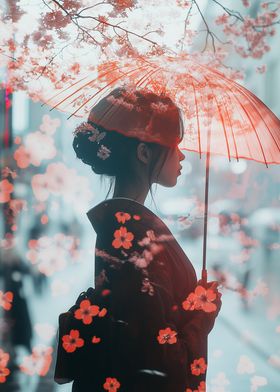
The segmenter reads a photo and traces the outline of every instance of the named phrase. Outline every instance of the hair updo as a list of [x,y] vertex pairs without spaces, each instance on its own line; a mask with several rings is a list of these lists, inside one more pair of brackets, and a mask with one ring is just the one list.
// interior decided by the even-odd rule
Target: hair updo
[[118,87],[112,91],[92,108],[87,121],[76,128],[74,134],[73,147],[77,157],[90,166],[94,173],[104,176],[115,177],[124,176],[128,177],[133,176],[132,168],[136,153],[137,146],[142,141],[152,149],[152,160],[150,168],[149,182],[151,186],[151,176],[157,160],[162,157],[162,167],[170,149],[181,141],[183,136],[183,122],[180,110],[169,97],[157,95],[151,92],[144,92]]

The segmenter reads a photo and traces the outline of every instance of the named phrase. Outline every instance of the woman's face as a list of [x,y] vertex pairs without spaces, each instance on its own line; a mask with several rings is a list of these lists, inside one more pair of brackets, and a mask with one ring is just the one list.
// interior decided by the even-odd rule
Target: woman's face
[[[183,167],[180,163],[185,157],[185,156],[178,146],[169,149],[167,157],[161,169],[161,171],[159,167],[163,164],[161,159],[158,160],[154,170],[154,177],[153,181],[163,186],[168,187],[172,187],[176,185],[178,176],[181,174],[179,170]],[[161,172],[158,174],[159,170]]]

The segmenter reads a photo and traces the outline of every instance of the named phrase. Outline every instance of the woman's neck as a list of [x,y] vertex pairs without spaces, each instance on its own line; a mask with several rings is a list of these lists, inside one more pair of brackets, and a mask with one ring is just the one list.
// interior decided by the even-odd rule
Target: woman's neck
[[114,191],[113,198],[118,197],[124,197],[132,199],[144,205],[145,201],[146,198],[149,191],[149,185],[139,181],[139,182],[134,181],[136,182],[125,183],[121,181],[116,179],[116,181]]

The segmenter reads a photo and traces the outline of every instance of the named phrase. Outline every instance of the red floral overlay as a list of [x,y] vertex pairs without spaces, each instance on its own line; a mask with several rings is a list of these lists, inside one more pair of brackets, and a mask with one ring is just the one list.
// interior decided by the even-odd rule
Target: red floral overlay
[[114,248],[118,248],[123,247],[123,248],[128,249],[132,247],[132,243],[131,242],[134,238],[134,234],[130,232],[128,232],[126,227],[122,226],[120,228],[114,232],[114,236],[115,238],[112,243],[112,244]]
[[196,288],[194,293],[190,293],[188,297],[187,297],[185,301],[183,301],[182,305],[185,310],[202,310],[208,313],[210,312],[214,312],[217,308],[215,303],[212,302],[216,299],[216,293],[211,289],[206,289],[202,286],[198,285]]
[[79,337],[79,331],[77,330],[71,330],[69,335],[64,335],[62,338],[63,343],[63,347],[68,353],[72,353],[73,352],[78,348],[82,347],[84,345],[84,341],[83,339]]
[[99,306],[95,305],[92,305],[90,301],[86,299],[80,302],[80,308],[75,311],[74,315],[76,319],[82,320],[84,324],[91,324],[93,320],[93,317],[99,315],[99,310],[100,312]]
[[120,384],[116,378],[112,378],[108,377],[103,385],[103,386],[106,391],[113,392],[118,392],[116,391],[120,388]]
[[10,291],[8,291],[5,293],[0,290],[0,306],[1,306],[6,310],[10,310],[12,306],[13,297],[13,293]]
[[91,341],[92,341],[93,344],[96,344],[100,342],[101,340],[101,338],[96,336],[93,336]]
[[123,224],[127,221],[131,219],[131,215],[129,213],[123,212],[117,212],[115,215],[118,221],[118,222]]
[[159,330],[159,334],[157,337],[158,342],[161,344],[166,344],[164,343],[173,344],[177,342],[177,337],[176,339],[177,332],[176,332],[172,330],[169,327],[165,329]]
[[205,362],[204,358],[202,357],[198,359],[196,359],[194,360],[192,364],[191,362],[191,371],[193,375],[199,376],[200,374],[204,374],[207,368],[207,364]]
[[203,381],[201,381],[198,387],[198,389],[193,389],[195,390],[188,388],[187,388],[185,392],[206,392],[206,383]]
[[5,353],[1,348],[0,351],[0,383],[2,383],[6,382],[6,377],[10,374],[10,370],[7,368],[6,367],[10,357],[8,353]]

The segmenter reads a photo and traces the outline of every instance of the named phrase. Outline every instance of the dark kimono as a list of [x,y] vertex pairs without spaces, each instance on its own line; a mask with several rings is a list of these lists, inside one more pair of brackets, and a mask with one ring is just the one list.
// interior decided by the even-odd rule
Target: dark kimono
[[[170,231],[161,219],[143,205],[131,199],[118,197],[104,201],[88,211],[87,215],[97,235],[95,255],[95,287],[99,292],[110,293],[111,301],[111,311],[115,319],[126,326],[120,344],[119,357],[116,361],[117,388],[109,391],[143,392],[150,391],[173,392],[185,392],[189,387],[191,392],[195,389],[199,391],[205,391],[206,369],[197,373],[192,370],[191,365],[194,361],[203,358],[207,365],[207,337],[214,324],[201,310],[187,311],[182,307],[182,303],[197,285],[197,277],[194,267]],[[73,391],[80,391],[78,380],[74,380]]]

